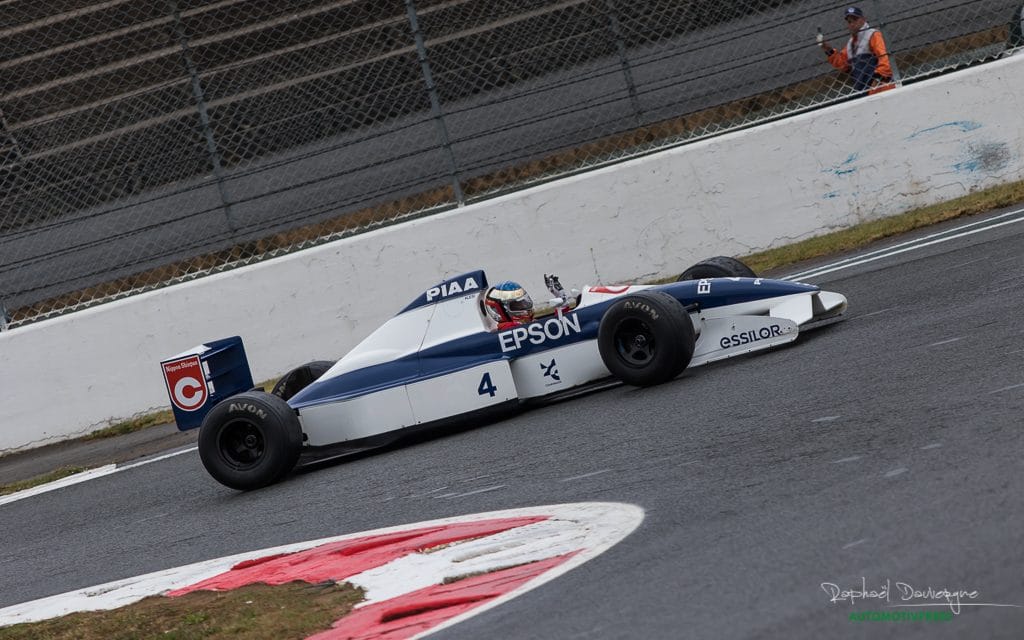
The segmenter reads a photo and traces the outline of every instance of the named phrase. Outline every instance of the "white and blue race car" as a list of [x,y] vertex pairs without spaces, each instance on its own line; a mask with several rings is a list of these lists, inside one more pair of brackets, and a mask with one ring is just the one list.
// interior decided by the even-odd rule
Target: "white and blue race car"
[[[347,454],[387,444],[410,432],[453,421],[478,421],[533,402],[562,396],[615,380],[631,385],[648,386],[670,381],[687,368],[792,342],[802,330],[838,317],[847,307],[846,297],[807,284],[758,278],[744,265],[730,258],[714,258],[691,267],[677,282],[659,285],[592,286],[573,296],[574,308],[501,331],[482,307],[489,281],[480,269],[450,278],[426,290],[337,362],[312,362],[297,368],[282,377],[272,392],[247,391],[222,400],[203,418],[198,445],[203,465],[216,480],[232,488],[247,490],[271,484],[286,475],[299,461]],[[567,300],[554,299],[556,307]]]

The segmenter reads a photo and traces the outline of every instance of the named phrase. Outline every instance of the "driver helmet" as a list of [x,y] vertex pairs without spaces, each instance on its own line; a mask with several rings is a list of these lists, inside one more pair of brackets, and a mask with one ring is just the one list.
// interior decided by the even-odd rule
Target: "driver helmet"
[[533,321],[534,317],[533,301],[524,288],[518,283],[511,281],[504,281],[490,288],[485,297],[485,308],[489,316],[499,324],[506,323],[523,324]]

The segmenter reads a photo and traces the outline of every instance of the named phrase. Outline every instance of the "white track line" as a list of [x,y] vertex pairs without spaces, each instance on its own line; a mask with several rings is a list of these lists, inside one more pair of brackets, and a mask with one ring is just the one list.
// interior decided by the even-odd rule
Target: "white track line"
[[59,480],[6,495],[0,497],[0,506],[45,493],[130,469],[135,468],[198,450],[198,446],[185,449],[121,466],[111,464],[74,474]]
[[457,494],[451,497],[465,497],[498,490],[505,488],[507,488],[507,485],[498,485]]
[[859,456],[853,456],[833,461],[833,464],[839,464],[856,461],[861,459],[863,457],[858,455]]
[[[1024,209],[1018,209],[982,221],[970,223],[941,232],[932,234],[910,241],[825,265],[806,271],[785,276],[781,280],[795,280],[819,276],[868,263],[889,257],[993,229],[1007,225],[1024,222],[1024,217],[994,223],[994,221],[1024,213]],[[973,229],[980,225],[986,225],[981,228]],[[972,229],[967,231],[963,229]]]
[[606,473],[611,471],[611,469],[604,469],[595,471],[575,476],[573,476],[561,479],[561,482],[569,482],[596,476],[602,474]]
[[194,446],[192,447],[147,459],[137,462],[121,466],[120,466],[115,470],[120,471],[130,469],[161,461],[187,453],[198,451],[198,446]]
[[989,395],[999,393],[1010,390],[1019,388],[1024,387],[1024,383],[1016,384],[1000,388],[989,392]]
[[112,464],[80,472],[55,481],[6,495],[0,497],[0,505],[11,503],[16,501],[90,480],[115,473],[117,469],[116,465]]

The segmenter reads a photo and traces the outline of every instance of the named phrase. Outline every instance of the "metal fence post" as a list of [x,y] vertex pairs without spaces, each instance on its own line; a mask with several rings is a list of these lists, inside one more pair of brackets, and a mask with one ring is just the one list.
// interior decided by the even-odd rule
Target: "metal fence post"
[[173,14],[175,31],[182,53],[183,59],[190,77],[192,90],[196,103],[208,153],[228,226],[233,233],[237,230],[232,213],[232,208],[227,193],[219,151],[212,131],[204,94],[198,72],[192,59],[188,43],[188,37],[182,24],[180,11],[177,0],[168,0]]
[[[9,131],[5,115],[2,109],[0,109],[0,155],[0,165],[10,162],[17,162],[23,160],[23,154],[19,144],[13,133]],[[11,158],[8,158],[8,150],[13,154]]]
[[619,20],[617,9],[613,0],[606,0],[611,31],[615,38],[616,46],[620,64],[627,86],[636,124],[641,127],[642,121],[641,116],[642,112],[639,103],[636,89]]
[[434,83],[422,33],[419,27],[416,11],[413,0],[405,0],[407,14],[415,41],[418,57],[430,100],[432,113],[434,117],[442,146],[445,150],[450,167],[452,184],[456,201],[459,207],[464,205],[465,201],[460,182],[456,163],[436,88]]
[[[18,142],[13,135],[9,133],[7,123],[2,109],[0,109],[0,142],[0,166],[16,163],[22,161],[22,154]],[[0,331],[8,331],[11,318],[2,299],[0,299]],[[0,217],[0,223],[7,223],[6,217]],[[1,198],[0,203],[6,204]],[[12,157],[7,157],[9,152]]]

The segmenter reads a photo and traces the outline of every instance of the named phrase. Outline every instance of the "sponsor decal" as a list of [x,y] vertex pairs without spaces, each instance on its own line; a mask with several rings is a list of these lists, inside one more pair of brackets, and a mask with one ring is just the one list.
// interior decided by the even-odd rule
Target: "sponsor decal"
[[780,325],[771,325],[768,327],[763,327],[759,329],[746,331],[738,334],[734,334],[724,337],[720,341],[720,345],[722,349],[750,344],[778,336],[783,334]]
[[279,585],[294,581],[311,583],[347,582],[363,590],[366,598],[353,612],[308,640],[409,640],[434,633],[522,595],[600,555],[634,531],[643,520],[643,509],[629,504],[594,502],[533,507],[467,515],[297,543],[220,558],[131,578],[0,609],[0,626],[44,620],[79,611],[93,611],[126,606],[150,596],[177,597],[197,591],[227,591],[254,584]]
[[468,277],[463,281],[454,280],[456,281],[446,282],[427,290],[426,297],[427,302],[431,302],[437,299],[442,299],[450,296],[481,288],[474,277]]
[[209,393],[199,356],[193,355],[173,361],[163,363],[162,367],[170,398],[174,406],[183,411],[191,412],[200,409],[207,401]]
[[633,300],[628,300],[623,303],[623,308],[629,310],[639,310],[645,313],[653,320],[657,320],[659,317],[658,311],[645,302]]
[[520,349],[525,344],[541,345],[548,341],[554,341],[569,335],[582,333],[580,318],[575,314],[564,315],[560,314],[541,322],[537,322],[503,331],[497,335],[503,353]]
[[540,362],[540,366],[543,372],[543,377],[551,377],[556,383],[560,382],[560,378],[555,359],[552,359],[548,366]]
[[239,403],[231,402],[229,405],[229,412],[246,412],[257,416],[262,419],[266,419],[267,415],[266,411],[250,403]]
[[711,294],[711,281],[707,279],[702,279],[698,281],[697,290],[697,295]]

